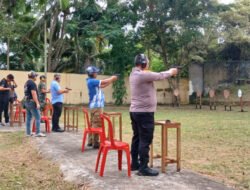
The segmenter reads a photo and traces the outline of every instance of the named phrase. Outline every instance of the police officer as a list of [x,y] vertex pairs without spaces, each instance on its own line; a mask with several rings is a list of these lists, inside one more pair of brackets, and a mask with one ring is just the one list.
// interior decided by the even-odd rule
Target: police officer
[[135,67],[133,68],[129,78],[130,89],[131,91],[131,96],[130,115],[133,133],[132,141],[131,146],[131,155],[132,159],[131,168],[132,171],[138,170],[137,175],[144,176],[157,176],[159,172],[148,167],[149,157],[149,147],[152,142],[154,130],[154,113],[156,110],[157,101],[156,97],[156,93],[153,82],[159,80],[163,80],[169,77],[176,75],[178,71],[174,68],[166,71],[160,72],[159,73],[155,72],[148,71],[149,65],[149,61],[147,57],[143,54],[138,54],[135,58]]
[[50,92],[50,90],[47,90],[46,87],[46,77],[45,75],[41,75],[40,78],[40,82],[38,86],[38,95],[41,108],[40,109],[41,111],[45,111],[44,110],[46,103],[46,94]]

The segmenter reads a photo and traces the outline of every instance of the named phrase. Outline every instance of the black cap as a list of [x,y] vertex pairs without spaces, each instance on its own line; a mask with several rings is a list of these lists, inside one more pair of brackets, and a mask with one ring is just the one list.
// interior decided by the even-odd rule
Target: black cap
[[29,79],[30,78],[34,78],[38,76],[38,75],[35,71],[31,70],[28,74]]

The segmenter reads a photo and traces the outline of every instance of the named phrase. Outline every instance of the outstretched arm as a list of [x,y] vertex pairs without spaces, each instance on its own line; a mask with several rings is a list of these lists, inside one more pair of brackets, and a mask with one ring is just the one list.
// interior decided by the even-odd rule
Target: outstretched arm
[[117,80],[117,76],[110,76],[112,77],[102,80],[101,81],[100,87],[103,88],[107,87],[109,85],[113,82]]
[[169,70],[157,73],[158,72],[146,72],[141,75],[140,80],[148,82],[152,81],[156,81],[161,80],[168,78],[172,76],[176,76],[178,72],[178,69],[174,68],[170,69]]

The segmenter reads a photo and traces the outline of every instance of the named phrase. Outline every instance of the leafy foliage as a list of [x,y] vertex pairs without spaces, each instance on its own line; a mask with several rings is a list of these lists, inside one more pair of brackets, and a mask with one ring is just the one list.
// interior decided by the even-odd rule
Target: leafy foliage
[[[43,70],[45,57],[48,60],[48,71],[55,72],[84,73],[86,66],[95,65],[102,68],[104,74],[120,73],[120,80],[114,84],[114,97],[117,104],[122,104],[126,94],[124,86],[124,78],[128,76],[133,64],[134,56],[138,53],[145,53],[150,57],[152,71],[160,71],[165,70],[174,65],[181,65],[186,66],[191,63],[202,63],[213,60],[245,60],[250,59],[250,21],[250,5],[248,0],[237,0],[235,4],[229,6],[218,4],[216,0],[141,0],[128,1],[112,0],[85,0],[34,0],[30,1],[24,0],[1,0],[0,5],[0,44],[8,47],[10,52],[0,49],[0,63],[5,64],[9,58],[10,69],[27,70],[31,69]],[[180,75],[187,77],[187,66]],[[47,49],[47,56],[44,55],[44,49]]]

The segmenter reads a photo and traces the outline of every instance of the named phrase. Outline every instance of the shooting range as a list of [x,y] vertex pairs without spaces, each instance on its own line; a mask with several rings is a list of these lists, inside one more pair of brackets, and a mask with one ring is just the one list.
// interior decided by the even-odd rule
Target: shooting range
[[89,1],[77,0],[0,0],[0,189],[35,189],[84,190],[90,189],[145,190],[159,189],[180,190],[250,190],[250,116],[250,0],[177,0],[173,1],[161,0],[156,1],[128,0],[93,0]]

